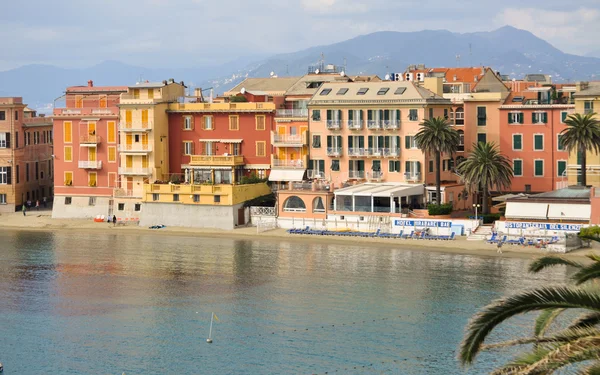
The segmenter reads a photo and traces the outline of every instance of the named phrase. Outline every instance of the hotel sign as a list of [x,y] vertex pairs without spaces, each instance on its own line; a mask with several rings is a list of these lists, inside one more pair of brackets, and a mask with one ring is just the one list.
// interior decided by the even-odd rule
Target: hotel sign
[[432,227],[447,228],[451,228],[452,222],[450,221],[446,221],[424,220],[394,220],[394,226],[413,227]]
[[550,230],[571,231],[580,231],[584,226],[581,224],[572,224],[550,223],[524,222],[505,222],[505,229],[521,229],[536,228],[544,230]]

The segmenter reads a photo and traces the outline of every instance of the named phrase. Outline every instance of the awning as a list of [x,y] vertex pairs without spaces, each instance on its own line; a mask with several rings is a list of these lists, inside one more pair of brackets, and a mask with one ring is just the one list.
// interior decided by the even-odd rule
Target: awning
[[262,170],[266,170],[270,169],[270,164],[246,164],[244,167],[244,169],[253,169]]
[[363,184],[352,186],[334,191],[334,195],[349,196],[362,196],[385,197],[405,197],[417,195],[423,195],[424,191],[424,187],[421,185],[410,185],[390,184],[380,183],[378,184],[370,183]]
[[294,170],[271,170],[269,177],[269,181],[290,182],[299,182],[304,180],[305,170],[300,170],[296,169]]
[[561,220],[566,220],[589,221],[591,216],[591,204],[550,204],[548,211],[548,219]]
[[548,205],[547,203],[536,203],[514,202],[507,202],[505,217],[508,219],[534,219],[545,220],[547,219]]
[[241,139],[199,139],[199,142],[210,142],[229,143],[242,143],[243,140]]
[[191,166],[188,168],[192,169],[207,170],[232,170],[232,167],[222,166]]

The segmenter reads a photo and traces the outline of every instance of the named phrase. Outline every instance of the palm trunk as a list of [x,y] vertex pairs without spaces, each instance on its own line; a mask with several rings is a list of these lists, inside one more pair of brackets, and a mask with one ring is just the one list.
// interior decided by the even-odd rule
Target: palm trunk
[[482,206],[482,210],[483,214],[487,214],[489,213],[488,200],[488,187],[484,185],[483,189]]
[[586,149],[582,146],[580,153],[581,151],[581,176],[582,174],[581,182],[582,186],[586,186],[587,184],[586,168],[587,162],[586,157],[587,157],[586,153]]
[[441,200],[441,180],[440,161],[441,157],[440,152],[436,152],[435,154],[436,174],[436,198],[437,202],[436,202],[438,205],[442,203]]

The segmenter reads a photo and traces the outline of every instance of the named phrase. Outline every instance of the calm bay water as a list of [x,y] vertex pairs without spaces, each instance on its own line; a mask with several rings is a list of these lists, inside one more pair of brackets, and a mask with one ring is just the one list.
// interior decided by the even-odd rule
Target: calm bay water
[[[541,275],[526,274],[527,260],[468,256],[414,251],[399,248],[391,241],[389,248],[189,237],[162,236],[157,232],[145,235],[123,234],[48,233],[20,231],[0,231],[0,360],[5,366],[4,374],[270,374],[467,374],[484,374],[512,355],[505,352],[483,355],[474,367],[462,370],[455,358],[465,325],[473,313],[493,299],[529,287],[565,281],[565,268]],[[530,318],[513,319],[495,339],[526,334]],[[215,312],[219,320],[214,324],[213,345],[206,344],[211,312]]]

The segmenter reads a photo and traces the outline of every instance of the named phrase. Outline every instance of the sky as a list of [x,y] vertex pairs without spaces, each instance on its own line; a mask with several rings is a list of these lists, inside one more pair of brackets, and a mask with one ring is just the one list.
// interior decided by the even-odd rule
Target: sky
[[460,33],[492,30],[507,25],[527,30],[565,52],[580,55],[593,53],[600,58],[600,0],[506,0],[500,1],[476,0],[234,0],[27,0],[27,8],[23,2],[7,1],[0,12],[0,70],[6,70],[28,64],[49,64],[65,67],[88,67],[109,59],[147,68],[216,65],[242,57],[266,57],[273,54],[298,51],[309,47],[334,43],[376,31],[417,31],[427,29],[444,29]]

